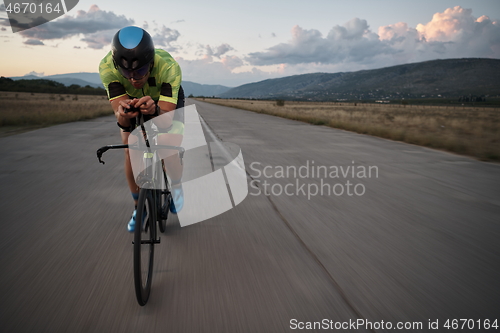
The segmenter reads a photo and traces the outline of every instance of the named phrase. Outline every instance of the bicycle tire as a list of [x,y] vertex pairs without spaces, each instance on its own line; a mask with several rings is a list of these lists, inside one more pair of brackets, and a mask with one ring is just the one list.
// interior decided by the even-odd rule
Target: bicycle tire
[[149,298],[151,287],[153,271],[154,255],[154,247],[156,236],[156,208],[153,196],[152,190],[148,189],[141,189],[139,195],[136,214],[136,224],[134,234],[134,279],[136,295],[138,303],[142,306],[146,304]]

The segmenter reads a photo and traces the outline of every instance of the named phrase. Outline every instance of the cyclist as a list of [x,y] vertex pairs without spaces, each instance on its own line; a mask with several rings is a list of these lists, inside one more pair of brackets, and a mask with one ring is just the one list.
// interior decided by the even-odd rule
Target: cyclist
[[[184,107],[184,94],[181,85],[182,76],[180,66],[169,53],[161,49],[155,49],[151,35],[142,28],[130,26],[118,31],[113,38],[110,51],[101,61],[99,67],[100,78],[107,92],[110,103],[115,114],[123,143],[127,145],[130,133],[137,125],[141,117],[146,121],[154,117],[168,113],[173,118],[173,110]],[[183,207],[183,196],[181,183],[182,167],[178,156],[172,156],[164,159],[165,167],[172,181],[172,200],[170,207],[171,213],[177,213]],[[135,221],[139,188],[134,179],[129,149],[125,149],[125,174],[135,205],[135,209],[128,224],[128,231],[133,232],[135,228]],[[173,124],[168,131],[168,143],[160,143],[179,146],[182,140],[183,123],[172,118]],[[124,112],[132,107],[140,108],[140,112]]]

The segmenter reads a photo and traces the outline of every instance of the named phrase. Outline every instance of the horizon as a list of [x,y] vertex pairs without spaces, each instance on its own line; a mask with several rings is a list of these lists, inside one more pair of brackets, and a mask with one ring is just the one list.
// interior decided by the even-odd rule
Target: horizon
[[[455,60],[472,59],[495,60],[500,60],[495,58],[468,57],[463,57],[461,58],[435,59],[416,62],[411,62],[402,64],[386,66],[377,68],[356,70],[340,72],[315,72],[296,74],[288,75],[279,77],[267,78],[257,81],[243,83],[237,86],[228,86],[220,84],[206,84],[183,79],[184,82],[190,82],[196,84],[214,86],[221,86],[232,89],[241,86],[249,84],[257,83],[268,80],[277,79],[281,79],[289,77],[305,75],[314,74],[328,74],[349,73],[353,73],[363,71],[378,70],[386,68],[390,68],[400,66],[415,64],[429,62],[440,61]],[[69,73],[62,73],[46,75],[42,75],[42,76],[31,73],[26,74],[21,76],[8,76],[0,75],[4,77],[22,79],[23,77],[27,77],[34,76],[42,79],[59,75],[84,74],[94,74],[99,75],[99,72],[71,72]],[[74,78],[90,83],[95,84],[95,83],[78,78]]]

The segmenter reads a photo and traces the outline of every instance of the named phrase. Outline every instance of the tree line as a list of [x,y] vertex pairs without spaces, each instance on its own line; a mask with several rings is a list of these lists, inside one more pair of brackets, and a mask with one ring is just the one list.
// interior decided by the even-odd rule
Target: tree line
[[482,96],[469,95],[459,96],[459,102],[486,102],[486,98],[484,95]]
[[68,94],[93,95],[106,95],[106,91],[102,88],[95,88],[88,85],[84,87],[76,84],[68,86],[55,81],[44,79],[27,80],[23,79],[18,80],[14,80],[2,76],[0,79],[0,91],[22,92],[43,93]]

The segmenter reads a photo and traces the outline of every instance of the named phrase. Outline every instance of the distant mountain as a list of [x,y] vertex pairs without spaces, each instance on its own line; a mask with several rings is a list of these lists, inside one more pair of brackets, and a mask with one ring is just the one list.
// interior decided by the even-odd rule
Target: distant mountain
[[79,72],[81,73],[74,73],[62,74],[52,75],[44,77],[44,78],[53,80],[66,79],[77,79],[88,82],[94,85],[98,85],[99,87],[103,87],[98,73]]
[[40,77],[32,75],[29,75],[17,77],[9,77],[14,80],[18,80],[22,79],[26,80],[43,79],[50,80],[61,83],[67,86],[75,84],[84,87],[88,85],[94,88],[104,88],[100,80],[98,73],[71,73],[69,74],[62,74],[52,75]]
[[479,96],[500,94],[500,59],[485,59],[467,58],[429,61],[402,65],[378,69],[353,72],[304,74],[275,79],[271,79],[244,85],[234,88],[220,95],[223,98],[244,98],[318,100],[316,101],[347,99],[378,99],[382,98],[393,99],[431,97],[454,97],[471,94]]
[[2,76],[0,79],[0,91],[23,92],[40,93],[63,94],[98,95],[105,95],[106,93],[102,87],[94,88],[88,85],[82,86],[73,84],[69,86],[67,86],[62,83],[51,80],[38,78],[34,79],[22,79],[14,80],[10,78],[6,78]]
[[183,81],[182,84],[186,97],[190,95],[197,96],[204,96],[206,97],[219,96],[232,88],[220,85],[208,85],[195,83],[188,81]]
[[42,79],[45,77],[41,77],[33,75],[24,75],[26,76],[18,77],[10,77],[10,79],[18,81],[17,80],[25,79],[23,80],[37,80]]
[[[74,84],[84,87],[88,85],[92,87],[99,88],[103,87],[98,73],[83,73],[73,73],[52,75],[40,77],[32,75],[17,77],[10,77],[14,80],[25,79],[33,80],[31,79],[46,79],[55,81],[63,84],[67,86]],[[218,96],[232,88],[219,85],[206,85],[195,83],[188,81],[183,81],[182,84],[186,96],[192,95],[195,96],[205,96],[207,97]]]

